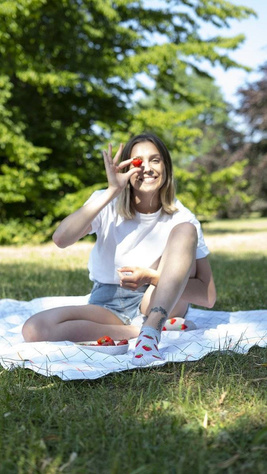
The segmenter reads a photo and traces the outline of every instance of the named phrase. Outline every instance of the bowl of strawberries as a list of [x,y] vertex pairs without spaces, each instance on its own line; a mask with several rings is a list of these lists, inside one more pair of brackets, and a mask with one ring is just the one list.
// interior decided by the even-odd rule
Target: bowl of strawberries
[[111,337],[107,336],[101,336],[98,340],[94,341],[83,341],[75,343],[85,349],[93,351],[100,352],[111,355],[120,355],[125,354],[128,350],[129,344],[127,339],[123,339],[118,341],[114,341]]

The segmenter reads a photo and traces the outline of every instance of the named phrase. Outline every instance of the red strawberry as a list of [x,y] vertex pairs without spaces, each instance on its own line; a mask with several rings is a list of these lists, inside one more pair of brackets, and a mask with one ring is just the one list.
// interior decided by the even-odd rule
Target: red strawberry
[[117,346],[122,345],[127,345],[128,344],[128,340],[126,339],[122,339],[124,340],[120,340],[117,344]]
[[162,328],[162,331],[166,331],[167,330],[165,326]]
[[161,357],[156,355],[152,355],[153,357],[157,359],[161,359]]
[[136,158],[132,160],[132,165],[135,167],[139,167],[141,166],[143,161],[141,160],[143,159],[137,158]]
[[135,358],[139,358],[143,357],[143,354],[141,353],[136,355],[135,354]]
[[113,341],[108,341],[101,344],[103,346],[115,346],[115,342],[112,340]]
[[141,343],[141,339],[136,343],[135,347],[136,347]]
[[184,324],[181,325],[181,330],[183,330],[187,329],[187,326]]
[[170,320],[170,324],[173,324],[177,321],[175,320],[177,319],[173,318]]
[[152,340],[153,338],[154,337],[147,335],[142,336],[144,337]]
[[144,345],[143,344],[142,348],[147,351],[151,351],[152,349],[150,346]]
[[110,342],[113,343],[109,345],[115,345],[114,341],[113,340],[113,339],[108,336],[102,336],[104,337],[100,337],[97,341],[97,342],[99,345],[103,345],[105,343]]

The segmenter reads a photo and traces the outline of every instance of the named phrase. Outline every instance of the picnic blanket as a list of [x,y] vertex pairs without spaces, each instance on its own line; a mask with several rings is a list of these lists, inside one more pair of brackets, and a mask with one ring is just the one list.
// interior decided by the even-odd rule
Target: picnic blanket
[[[23,323],[33,314],[42,310],[58,306],[86,304],[90,295],[80,296],[46,297],[25,301],[20,301],[9,299],[0,300],[0,364],[6,369],[12,369],[18,367],[30,369],[45,376],[57,376],[64,380],[83,379],[97,379],[110,373],[138,369],[131,362],[136,339],[130,340],[129,349],[126,354],[114,356],[88,350],[70,341],[24,343],[21,331]],[[243,311],[231,312],[196,309],[191,307],[186,317],[195,323],[196,329],[189,331],[163,331],[159,349],[163,360],[153,362],[153,366],[159,366],[171,362],[196,361],[212,351],[233,351],[245,354],[252,346],[257,345],[262,347],[267,346],[267,310]]]

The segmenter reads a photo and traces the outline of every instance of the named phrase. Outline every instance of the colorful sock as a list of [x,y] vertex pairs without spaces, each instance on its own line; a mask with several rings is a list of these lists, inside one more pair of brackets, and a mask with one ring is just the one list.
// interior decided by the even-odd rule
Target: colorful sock
[[143,326],[136,343],[134,354],[132,361],[133,364],[139,366],[144,366],[152,363],[158,360],[163,360],[160,355],[158,348],[158,344],[160,340],[160,332],[156,329],[152,327],[148,326]]
[[176,318],[167,319],[164,326],[163,325],[162,331],[186,331],[196,329],[196,328],[195,324],[191,321],[183,319],[185,318],[175,317]]

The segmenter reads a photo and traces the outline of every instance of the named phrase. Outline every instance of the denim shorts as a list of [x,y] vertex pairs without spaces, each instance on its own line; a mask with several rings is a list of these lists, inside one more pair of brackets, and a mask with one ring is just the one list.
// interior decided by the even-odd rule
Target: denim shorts
[[126,325],[142,326],[144,318],[140,311],[140,305],[145,292],[148,287],[148,285],[143,286],[134,291],[120,287],[120,285],[114,284],[106,284],[95,281],[89,298],[88,303],[101,306],[109,310],[114,314]]

